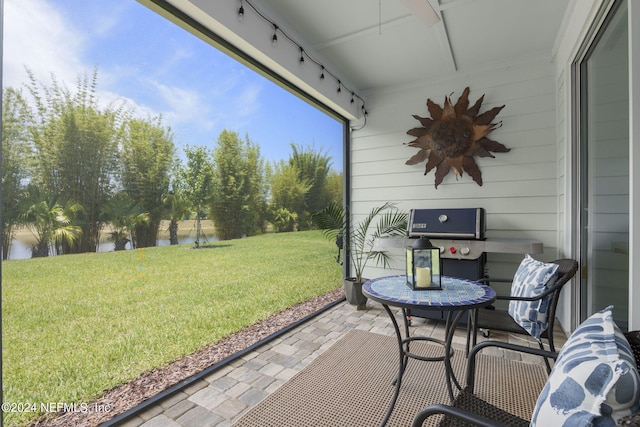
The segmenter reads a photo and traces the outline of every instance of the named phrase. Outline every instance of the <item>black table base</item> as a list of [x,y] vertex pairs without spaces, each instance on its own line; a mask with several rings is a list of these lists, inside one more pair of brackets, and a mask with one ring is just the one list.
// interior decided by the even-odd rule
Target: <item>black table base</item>
[[[452,341],[455,330],[461,318],[467,310],[463,310],[457,311],[455,316],[453,316],[454,311],[447,311],[445,331],[445,340],[441,340],[436,338],[423,336],[411,336],[409,328],[409,317],[408,310],[404,308],[401,309],[404,328],[404,337],[402,333],[396,317],[387,304],[382,304],[392,322],[397,339],[399,360],[398,375],[392,384],[396,386],[394,392],[392,399],[385,415],[379,426],[383,427],[386,425],[393,411],[399,395],[403,377],[409,358],[423,361],[434,362],[444,362],[445,368],[447,389],[451,402],[454,400],[453,389],[454,385],[459,390],[461,390],[461,386],[454,373],[451,362],[454,352],[452,345]],[[441,345],[444,351],[442,356],[424,356],[417,354],[411,352],[410,344],[417,341],[423,341],[432,342]]]

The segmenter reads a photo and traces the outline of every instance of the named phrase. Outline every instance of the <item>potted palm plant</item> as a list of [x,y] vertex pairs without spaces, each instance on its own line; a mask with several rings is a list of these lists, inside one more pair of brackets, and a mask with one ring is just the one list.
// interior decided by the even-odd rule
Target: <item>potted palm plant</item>
[[362,291],[362,285],[367,279],[363,278],[363,272],[369,260],[373,260],[378,265],[388,268],[390,257],[387,251],[374,250],[375,239],[385,236],[406,235],[407,215],[397,209],[393,203],[387,202],[381,206],[373,208],[363,220],[357,223],[352,223],[347,210],[337,204],[333,203],[312,216],[312,220],[322,231],[324,236],[335,241],[339,249],[337,260],[340,264],[340,252],[344,251],[344,259],[349,259],[351,263],[353,276],[344,278],[344,287],[347,301],[359,309],[365,309],[367,300]]

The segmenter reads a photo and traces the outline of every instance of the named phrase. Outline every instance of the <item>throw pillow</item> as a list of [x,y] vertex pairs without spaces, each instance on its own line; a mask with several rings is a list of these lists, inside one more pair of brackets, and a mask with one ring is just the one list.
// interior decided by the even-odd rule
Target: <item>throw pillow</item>
[[[511,289],[511,296],[526,297],[534,297],[539,295],[546,291],[548,282],[554,277],[559,265],[551,263],[544,263],[536,260],[527,254],[521,263],[514,277]],[[533,301],[510,301],[509,305],[508,312],[513,319],[532,336],[540,342],[542,333],[548,328],[548,313],[550,296]]]
[[640,378],[633,354],[628,342],[612,319],[612,305],[588,318],[576,329],[562,348],[552,371],[539,397],[532,417],[531,426],[600,426],[614,426],[619,418],[629,415],[638,410],[640,406]]

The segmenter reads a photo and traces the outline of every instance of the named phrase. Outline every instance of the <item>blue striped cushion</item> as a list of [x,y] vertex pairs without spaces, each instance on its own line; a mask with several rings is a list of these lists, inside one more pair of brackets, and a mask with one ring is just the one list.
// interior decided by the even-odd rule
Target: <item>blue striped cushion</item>
[[[527,254],[521,263],[514,277],[511,289],[511,296],[526,297],[534,297],[541,294],[547,289],[547,285],[554,276],[559,266],[553,263],[544,263],[536,260]],[[548,315],[550,296],[534,301],[510,301],[508,311],[512,318],[532,336],[540,342],[541,334],[548,328]]]

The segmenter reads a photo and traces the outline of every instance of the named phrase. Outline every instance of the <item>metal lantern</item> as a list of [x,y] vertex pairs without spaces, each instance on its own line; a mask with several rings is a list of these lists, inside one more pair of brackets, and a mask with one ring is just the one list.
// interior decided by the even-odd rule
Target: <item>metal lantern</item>
[[442,289],[441,280],[441,274],[442,268],[440,254],[440,249],[434,246],[426,237],[422,236],[414,242],[412,246],[407,247],[406,252],[406,267],[407,285],[416,290],[425,290]]

